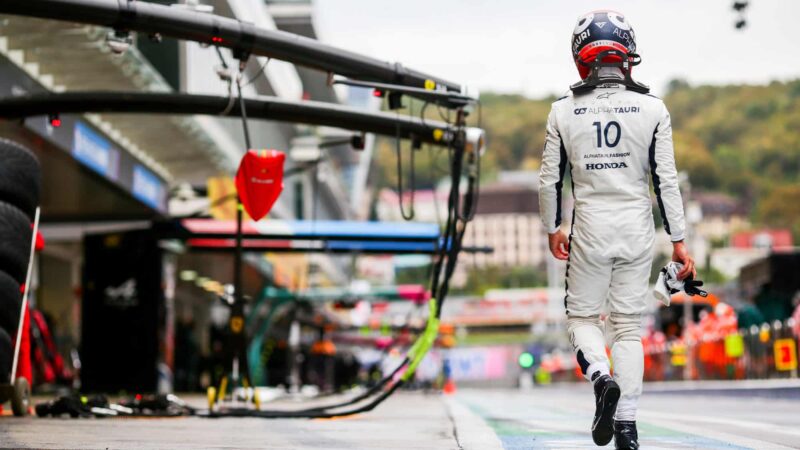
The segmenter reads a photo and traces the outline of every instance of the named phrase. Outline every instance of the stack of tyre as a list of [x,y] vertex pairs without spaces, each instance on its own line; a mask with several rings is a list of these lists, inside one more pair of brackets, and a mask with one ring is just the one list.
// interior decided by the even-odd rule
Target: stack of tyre
[[12,141],[0,138],[0,383],[6,384],[10,382],[9,378],[13,357],[12,339],[15,338],[20,319],[22,298],[21,289],[27,274],[32,238],[32,224],[39,201],[41,174],[39,162],[30,150]]

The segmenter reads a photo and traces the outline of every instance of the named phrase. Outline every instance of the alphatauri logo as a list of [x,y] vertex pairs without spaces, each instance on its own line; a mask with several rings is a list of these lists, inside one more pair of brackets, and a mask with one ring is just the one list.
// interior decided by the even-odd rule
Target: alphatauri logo
[[609,163],[586,163],[586,170],[599,170],[610,169],[627,168],[628,166],[623,162],[613,162]]
[[109,286],[104,289],[105,303],[108,305],[123,309],[138,305],[137,283],[135,278],[131,278],[116,287]]

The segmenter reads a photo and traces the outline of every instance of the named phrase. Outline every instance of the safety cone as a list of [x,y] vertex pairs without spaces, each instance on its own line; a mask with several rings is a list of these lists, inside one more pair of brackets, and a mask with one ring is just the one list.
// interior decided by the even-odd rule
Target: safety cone
[[445,357],[442,362],[442,375],[444,382],[442,386],[442,390],[444,394],[450,395],[455,393],[456,389],[456,385],[454,381],[452,376],[452,372],[449,359]]
[[451,377],[448,377],[445,382],[442,389],[444,394],[446,394],[450,395],[455,393],[456,391],[456,385],[454,381]]
[[455,394],[456,392],[456,383],[451,376],[448,375],[444,380],[444,386],[442,386],[442,392],[449,395],[451,394]]

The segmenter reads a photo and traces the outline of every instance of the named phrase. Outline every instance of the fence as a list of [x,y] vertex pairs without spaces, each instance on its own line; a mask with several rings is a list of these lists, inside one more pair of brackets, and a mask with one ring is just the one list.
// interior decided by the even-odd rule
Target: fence
[[685,341],[677,340],[662,344],[651,345],[645,349],[645,379],[649,381],[680,380],[715,380],[738,379],[797,378],[798,344],[798,335],[794,320],[790,318],[785,321],[776,321],[724,334],[716,333],[698,338],[690,338]]
[[[692,380],[728,380],[794,378],[798,378],[798,338],[800,334],[800,325],[790,318],[783,321],[777,321],[726,333],[715,331],[703,333],[695,332],[693,337],[663,342],[655,342],[644,339],[645,366],[644,377],[646,381]],[[571,381],[583,379],[576,364],[569,366],[551,373],[552,381]]]

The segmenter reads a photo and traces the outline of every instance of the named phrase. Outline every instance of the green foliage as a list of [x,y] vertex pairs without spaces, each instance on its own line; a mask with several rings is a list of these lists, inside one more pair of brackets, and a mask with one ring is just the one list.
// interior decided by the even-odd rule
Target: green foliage
[[[800,241],[800,153],[800,81],[774,82],[767,85],[693,86],[682,80],[673,80],[664,99],[671,113],[678,169],[687,171],[694,187],[701,190],[726,192],[748,202],[753,212],[751,218],[757,225],[791,227],[796,239]],[[523,96],[486,93],[482,97],[481,125],[487,131],[488,151],[483,163],[483,179],[491,179],[501,170],[538,169],[547,118],[553,98],[534,100]],[[417,153],[417,186],[431,186],[447,173],[447,153],[443,150],[424,150]],[[396,185],[396,159],[391,141],[385,140],[380,143],[376,158],[380,187]],[[440,119],[436,109],[429,107],[426,111],[426,118]],[[477,125],[477,114],[472,114],[471,124]],[[412,110],[419,115],[419,105],[412,105]],[[403,158],[408,161],[407,149]]]
[[481,268],[472,267],[468,270],[467,281],[464,287],[460,289],[454,289],[453,292],[462,295],[483,295],[488,289],[542,287],[547,286],[546,271],[541,268],[520,266],[511,268],[496,266],[489,266]]
[[704,282],[706,286],[711,285],[719,285],[724,283],[729,280],[724,274],[715,268],[708,265],[705,269],[698,270],[698,278]]
[[423,266],[409,267],[397,269],[395,275],[395,283],[399,285],[404,284],[426,284],[430,278],[430,273],[431,269],[430,265],[425,265]]
[[[800,139],[800,80],[787,83],[774,82],[765,86],[704,86],[674,90],[664,99],[671,112],[676,138],[676,154],[679,167],[687,170],[694,185],[723,191],[751,198],[757,203],[764,199],[773,189],[798,182]],[[714,164],[714,169],[704,168],[707,164]]]
[[657,253],[654,257],[652,266],[651,267],[651,272],[649,282],[650,284],[654,284],[657,280],[661,269],[671,260],[671,254]]
[[777,227],[788,228],[792,231],[795,242],[800,242],[800,185],[796,184],[775,187],[766,194],[764,200],[759,203],[756,212],[756,216],[759,222],[770,226]]

